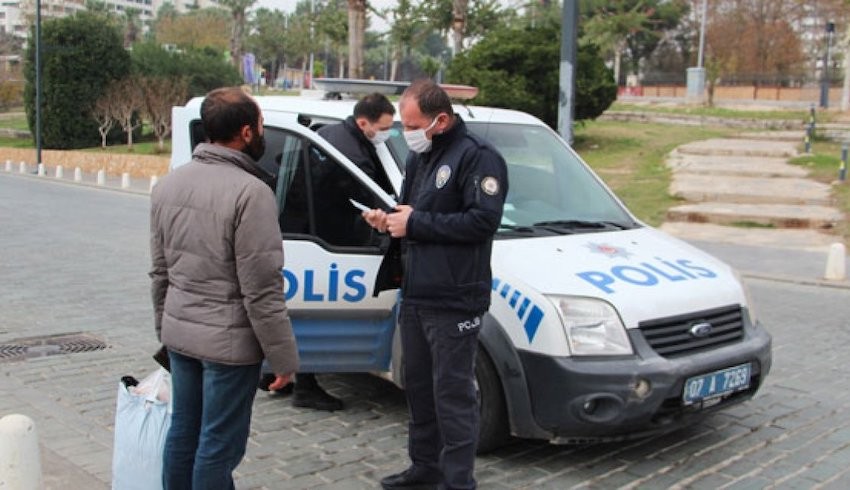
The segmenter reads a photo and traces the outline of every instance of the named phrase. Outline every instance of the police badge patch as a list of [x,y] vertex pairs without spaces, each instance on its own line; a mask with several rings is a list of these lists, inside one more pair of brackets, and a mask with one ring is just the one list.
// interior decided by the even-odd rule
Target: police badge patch
[[499,191],[499,183],[496,178],[491,176],[487,176],[482,180],[481,185],[482,190],[487,194],[492,196],[497,194]]
[[443,165],[437,170],[435,184],[438,189],[440,189],[444,187],[448,181],[451,175],[451,168],[447,165]]

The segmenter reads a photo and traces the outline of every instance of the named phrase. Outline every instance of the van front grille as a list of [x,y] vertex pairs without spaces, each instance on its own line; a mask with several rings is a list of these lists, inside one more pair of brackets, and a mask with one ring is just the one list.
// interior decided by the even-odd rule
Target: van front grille
[[712,349],[740,341],[744,337],[742,309],[738,304],[689,314],[652,320],[640,323],[639,328],[646,341],[658,354],[664,357],[675,357]]

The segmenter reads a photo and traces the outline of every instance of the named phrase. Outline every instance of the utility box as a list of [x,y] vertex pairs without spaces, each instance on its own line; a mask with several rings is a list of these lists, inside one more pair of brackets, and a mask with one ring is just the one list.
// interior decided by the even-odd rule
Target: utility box
[[686,94],[688,102],[703,102],[705,91],[705,68],[699,67],[691,67],[687,69],[687,90]]

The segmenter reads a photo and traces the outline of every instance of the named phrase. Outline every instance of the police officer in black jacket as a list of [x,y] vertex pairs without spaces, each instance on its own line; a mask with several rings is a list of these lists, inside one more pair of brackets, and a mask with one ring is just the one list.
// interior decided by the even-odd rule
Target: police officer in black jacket
[[[413,464],[406,470],[381,480],[383,488],[476,488],[473,474],[479,415],[474,384],[474,367],[481,316],[489,309],[491,285],[490,261],[493,235],[498,230],[508,186],[506,165],[503,158],[492,146],[468,131],[463,121],[453,111],[449,96],[431,80],[418,80],[401,95],[400,110],[405,139],[410,147],[400,205],[391,214],[375,208],[362,214],[369,224],[401,241],[405,248],[402,284],[401,335],[404,357],[404,381],[409,407],[409,454]],[[376,290],[389,284],[376,284]]]

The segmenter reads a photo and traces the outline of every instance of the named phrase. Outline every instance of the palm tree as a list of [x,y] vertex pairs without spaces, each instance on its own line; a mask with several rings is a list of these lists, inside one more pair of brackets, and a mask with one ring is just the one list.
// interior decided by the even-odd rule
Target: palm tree
[[220,0],[220,4],[225,7],[230,9],[232,16],[233,23],[231,31],[230,48],[231,61],[236,68],[240,67],[243,50],[243,39],[245,27],[246,10],[256,2],[256,0]]
[[357,79],[362,78],[363,74],[363,49],[366,25],[366,10],[367,4],[366,0],[348,0],[348,34],[349,56],[349,77]]

